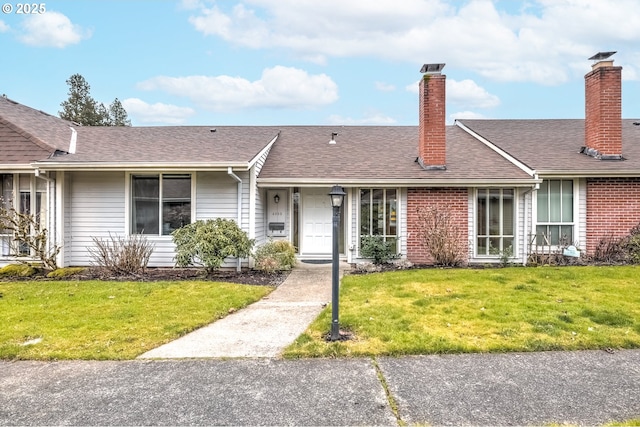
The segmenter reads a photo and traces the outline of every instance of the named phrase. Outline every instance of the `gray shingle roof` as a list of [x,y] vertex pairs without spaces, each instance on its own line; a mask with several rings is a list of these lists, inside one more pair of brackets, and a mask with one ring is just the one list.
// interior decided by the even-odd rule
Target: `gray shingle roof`
[[[458,127],[453,126],[447,127],[447,171],[423,170],[415,161],[418,151],[418,126],[287,126],[281,128],[281,134],[271,150],[268,158],[259,176],[261,182],[329,181],[342,182],[359,181],[421,181],[425,183],[502,180],[528,180],[530,176]],[[333,132],[337,132],[335,145],[329,144]]]
[[[418,126],[218,126],[214,132],[207,126],[129,127],[83,127],[0,97],[0,165],[26,165],[34,161],[63,168],[79,165],[94,167],[133,167],[141,164],[161,167],[175,165],[215,166],[226,165],[247,165],[277,137],[259,176],[259,181],[266,185],[305,183],[407,183],[413,185],[462,185],[469,183],[531,182],[531,176],[458,126],[447,126],[447,170],[424,171],[417,163]],[[584,120],[460,120],[461,124],[498,147],[527,166],[541,173],[550,173],[583,175],[596,174],[640,174],[640,126],[633,125],[634,120],[623,120],[623,161],[596,160],[579,152],[584,143]],[[68,151],[72,133],[71,126],[77,131],[76,152],[71,154],[59,153]],[[333,132],[337,133],[336,144],[328,144]]]
[[542,173],[574,173],[579,175],[594,174],[640,173],[640,126],[632,125],[639,120],[623,119],[622,123],[623,131],[622,153],[625,160],[621,161],[609,160],[599,160],[580,153],[580,148],[585,145],[584,130],[584,119],[557,119],[555,120],[460,120],[460,122],[481,136],[487,139],[530,167]]
[[4,97],[0,97],[0,164],[27,164],[33,161],[47,157],[57,150],[68,151],[72,133],[70,127],[72,123],[18,103]]
[[198,126],[160,126],[156,127],[77,127],[77,147],[75,153],[57,157],[46,161],[50,163],[79,164],[93,164],[140,163],[161,165],[174,163],[178,164],[227,163],[248,163],[277,136],[278,128],[266,126],[230,126],[216,127],[216,132],[211,132],[212,127]]

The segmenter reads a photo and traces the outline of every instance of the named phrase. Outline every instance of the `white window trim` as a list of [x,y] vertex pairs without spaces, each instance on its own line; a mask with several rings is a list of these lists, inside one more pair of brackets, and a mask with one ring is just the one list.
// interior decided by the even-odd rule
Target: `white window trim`
[[[569,243],[572,245],[577,244],[579,245],[580,229],[579,219],[580,215],[580,206],[579,202],[580,186],[580,180],[575,178],[553,177],[544,177],[543,180],[550,181],[556,180],[565,181],[572,181],[573,193],[573,221],[570,223],[539,223],[537,213],[538,213],[537,204],[539,190],[535,190],[532,199],[532,224],[531,233],[536,234],[538,225],[572,225],[573,229],[573,242]],[[539,247],[546,249],[557,250],[562,247],[559,245],[542,245]],[[529,236],[525,237],[529,240]],[[529,243],[527,240],[527,246]]]
[[[136,233],[132,233],[131,224],[131,194],[132,176],[157,176],[161,178],[164,175],[191,175],[191,224],[197,220],[196,215],[197,210],[196,207],[197,172],[193,171],[178,171],[166,173],[162,172],[134,171],[126,171],[125,188],[125,217],[123,234],[127,236],[136,235]],[[144,234],[148,238],[171,241],[173,236],[160,234]]]
[[[478,200],[478,196],[479,190],[489,189],[492,187],[476,187],[473,192],[474,198],[473,204],[474,208],[473,227],[473,257],[477,259],[490,260],[495,260],[500,258],[501,254],[478,254],[478,219],[477,217],[479,213]],[[496,187],[497,189],[504,190],[513,190],[514,203],[513,206],[513,220],[514,228],[513,235],[512,254],[511,258],[516,259],[519,253],[519,217],[518,213],[520,208],[519,203],[520,199],[518,189],[514,187]],[[505,237],[502,234],[495,237]],[[501,221],[503,216],[501,212]]]
[[[355,225],[355,234],[354,232],[355,240],[354,245],[356,249],[356,258],[362,258],[360,245],[361,237],[361,229],[362,207],[360,193],[361,195],[361,190],[373,190],[377,189],[390,190],[396,190],[396,233],[397,249],[399,253],[402,248],[401,234],[402,228],[401,229],[402,213],[402,193],[400,187],[367,186],[354,188],[353,200],[355,200],[356,205],[355,207],[357,214]],[[382,235],[385,237],[390,237],[390,235]],[[386,190],[385,192],[385,201],[386,199]],[[344,222],[347,222],[346,217]]]

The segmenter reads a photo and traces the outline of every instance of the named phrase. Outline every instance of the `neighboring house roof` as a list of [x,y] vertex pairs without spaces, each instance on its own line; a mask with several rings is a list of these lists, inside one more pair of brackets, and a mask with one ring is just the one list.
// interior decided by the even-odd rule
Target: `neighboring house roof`
[[[414,185],[460,185],[475,183],[494,183],[507,182],[529,184],[533,182],[533,177],[455,125],[447,127],[447,170],[424,170],[417,162],[418,126],[284,126],[261,171],[258,180],[262,185],[313,184],[385,183],[390,184],[410,183]],[[337,133],[334,144],[329,144],[333,133]]]
[[637,120],[622,119],[622,154],[625,160],[599,160],[581,153],[581,149],[585,144],[585,121],[581,119],[531,120],[459,120],[460,123],[536,171],[541,174],[588,176],[604,175],[608,176],[640,174],[640,126],[634,125]]
[[77,140],[75,153],[59,156],[39,162],[38,165],[59,168],[89,167],[102,168],[126,167],[199,166],[222,167],[231,166],[248,168],[258,155],[269,146],[278,134],[278,128],[267,126],[226,126],[218,127],[192,126],[160,126],[156,127],[77,127]]
[[27,164],[33,161],[48,157],[57,151],[68,151],[73,131],[72,130],[73,123],[23,105],[2,96],[0,100],[0,164]]
[[42,146],[45,144],[39,144],[31,140],[12,125],[1,118],[0,119],[0,165],[10,165],[14,167],[20,165],[27,165],[36,160],[48,157],[53,151],[50,147]]

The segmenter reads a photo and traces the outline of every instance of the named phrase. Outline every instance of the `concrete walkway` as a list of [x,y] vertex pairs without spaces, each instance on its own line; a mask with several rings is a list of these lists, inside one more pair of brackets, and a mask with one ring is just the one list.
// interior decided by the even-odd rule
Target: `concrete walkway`
[[[304,331],[331,299],[331,264],[311,264],[299,262],[284,282],[270,294],[261,300],[239,311],[174,341],[144,353],[138,358],[145,359],[192,358],[238,358],[242,357],[261,358],[275,358]],[[349,268],[347,264],[341,264],[341,270]]]

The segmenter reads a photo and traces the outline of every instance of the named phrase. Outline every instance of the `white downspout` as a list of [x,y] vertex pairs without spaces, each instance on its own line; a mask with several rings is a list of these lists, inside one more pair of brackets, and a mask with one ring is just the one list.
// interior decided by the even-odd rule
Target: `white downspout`
[[[228,167],[228,171],[227,172],[230,177],[234,179],[237,183],[237,222],[239,227],[242,228],[242,186],[243,182],[233,171],[232,167]],[[237,260],[237,271],[241,271],[241,260],[239,257]]]

